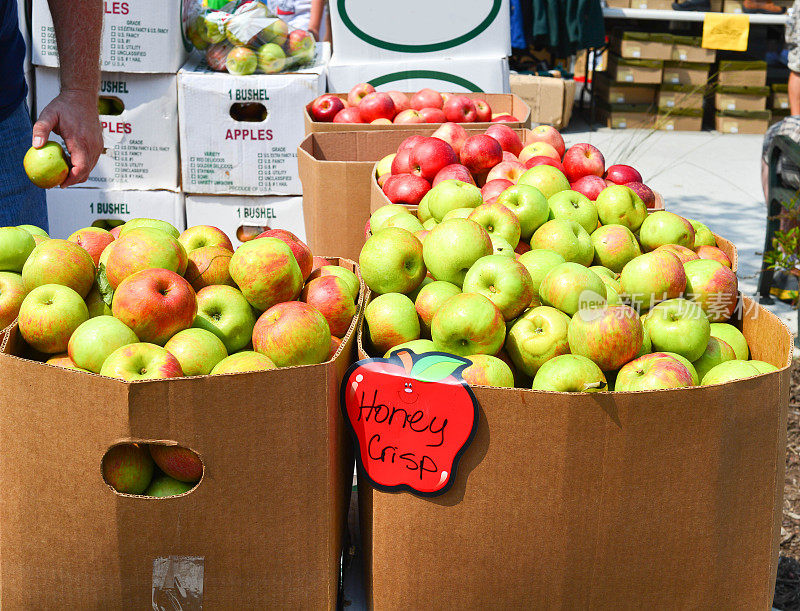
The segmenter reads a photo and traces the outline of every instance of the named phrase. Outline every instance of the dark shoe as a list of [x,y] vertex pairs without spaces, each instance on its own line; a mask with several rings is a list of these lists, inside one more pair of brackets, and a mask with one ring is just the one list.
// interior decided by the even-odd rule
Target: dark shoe
[[684,0],[681,2],[676,1],[672,3],[673,10],[680,11],[700,11],[709,12],[711,9],[710,0]]
[[779,7],[770,0],[744,0],[743,5],[743,12],[750,14],[757,14],[780,15],[786,12],[786,7]]

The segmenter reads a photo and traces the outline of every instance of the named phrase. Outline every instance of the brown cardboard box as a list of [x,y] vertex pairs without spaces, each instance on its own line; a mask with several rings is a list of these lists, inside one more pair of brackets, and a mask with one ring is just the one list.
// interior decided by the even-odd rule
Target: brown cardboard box
[[770,107],[774,110],[789,110],[790,106],[788,94],[788,87],[786,83],[780,84],[772,84],[771,88],[772,90],[772,98]]
[[[352,460],[338,403],[339,384],[353,357],[358,314],[335,359],[325,364],[250,373],[128,383],[20,358],[26,351],[16,326],[11,327],[1,350],[0,402],[3,406],[0,430],[0,476],[5,484],[0,504],[2,529],[0,583],[5,608],[113,609],[176,608],[190,609],[255,608],[336,609],[341,550],[352,479]],[[118,494],[103,482],[100,463],[107,449],[122,441],[168,441],[194,449],[204,461],[204,477],[193,491],[180,497],[159,499]],[[190,590],[200,588],[193,605],[180,597],[180,588]]]
[[700,86],[663,84],[660,88],[658,95],[658,107],[664,109],[694,109],[703,110],[705,87]]
[[660,130],[669,131],[702,131],[703,113],[702,109],[676,108],[660,108],[656,120],[655,128]]
[[664,63],[663,76],[662,82],[666,84],[673,84],[699,86],[704,86],[708,80],[710,65],[702,63],[679,62],[671,61]]
[[630,0],[631,4],[630,3],[631,8],[639,9],[660,10],[672,10],[672,0]]
[[770,126],[781,121],[786,117],[790,116],[790,111],[787,109],[783,110],[773,110],[771,113]]
[[600,72],[595,74],[595,85],[599,98],[608,104],[651,105],[655,102],[658,87],[654,85],[643,85],[631,83],[623,83],[611,81],[606,72]]
[[606,0],[608,7],[613,8],[630,8],[631,4],[630,5],[631,0]]
[[723,10],[723,4],[724,0],[710,0],[711,10],[713,12],[722,12]]
[[717,110],[736,111],[764,111],[767,107],[767,102],[770,92],[769,87],[718,87],[715,94],[715,106]]
[[609,78],[617,82],[648,84],[660,84],[662,79],[663,62],[656,60],[644,60],[626,59],[610,54],[608,69]]
[[[607,49],[605,49],[599,54],[599,58],[594,50],[590,54],[595,57],[594,64],[594,73],[606,71],[608,68],[608,60],[609,54]],[[577,53],[575,57],[575,61],[573,71],[578,78],[584,76],[586,69],[586,64],[588,52],[584,50]]]
[[762,87],[766,85],[767,71],[767,66],[765,61],[729,61],[719,61],[719,67],[718,82],[720,86],[757,87]]
[[442,496],[426,499],[403,493],[382,493],[359,481],[359,500],[368,605],[375,609],[558,608],[562,609],[705,608],[769,609],[774,590],[781,520],[792,336],[776,316],[744,297],[741,326],[755,358],[768,361],[781,371],[721,385],[649,392],[578,394],[472,387],[479,404],[478,432],[461,459],[453,487]]
[[695,63],[713,63],[716,59],[716,50],[712,49],[706,49],[701,47],[702,37],[678,36],[673,36],[673,45],[671,57],[670,59],[674,61],[683,61]]
[[771,115],[770,111],[721,111],[716,114],[716,129],[722,133],[743,134],[764,134],[770,125]]
[[[459,93],[451,95],[462,95],[469,98],[485,100],[491,108],[493,114],[508,113],[520,120],[507,124],[511,127],[530,127],[530,109],[526,103],[516,95],[510,94],[475,93]],[[335,132],[350,131],[388,131],[413,129],[413,124],[393,125],[351,124],[346,123],[318,122],[311,120],[307,106],[304,111],[305,133]],[[486,129],[492,123],[486,122],[477,122],[463,125],[467,126]],[[347,93],[335,93],[339,98],[347,99]],[[410,97],[416,92],[406,93]],[[442,124],[429,124],[437,127]]]
[[634,59],[667,60],[672,59],[673,37],[667,34],[640,32],[632,31],[614,33],[610,41],[610,49],[620,57]]
[[523,74],[510,74],[510,85],[512,93],[525,102],[530,107],[530,122],[551,125],[559,130],[564,128],[568,125],[572,115],[576,89],[576,84],[574,80],[566,80],[558,78]]
[[598,107],[598,113],[599,117],[608,127],[616,129],[653,129],[655,122],[655,108],[651,105],[627,105],[611,104],[607,107]]

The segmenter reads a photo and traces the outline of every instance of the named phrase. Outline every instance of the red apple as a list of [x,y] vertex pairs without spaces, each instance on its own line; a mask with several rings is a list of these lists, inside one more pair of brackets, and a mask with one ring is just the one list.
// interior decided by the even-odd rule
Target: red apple
[[223,247],[217,246],[205,246],[191,251],[188,255],[188,264],[184,276],[194,290],[198,291],[207,286],[218,285],[235,285],[228,272],[229,263],[233,253]]
[[509,180],[500,178],[502,179],[494,179],[485,183],[481,190],[481,195],[484,201],[488,203],[489,199],[498,197],[505,190],[515,184]]
[[503,153],[502,160],[505,161],[510,161],[519,162],[519,160],[517,156],[509,152],[504,150]]
[[486,130],[486,135],[490,136],[499,142],[503,151],[507,151],[512,154],[518,157],[523,147],[522,141],[517,133],[511,128],[506,125],[500,124],[489,126]]
[[509,122],[510,123],[516,123],[520,120],[512,115],[508,114],[500,114],[498,115],[493,115],[492,122],[501,123]]
[[565,170],[565,174],[570,183],[575,182],[584,176],[590,175],[603,176],[605,171],[605,161],[603,155],[597,148],[590,144],[584,143],[580,143],[569,148],[564,155],[562,162]]
[[539,125],[531,130],[529,137],[526,143],[529,144],[536,142],[544,142],[553,146],[558,153],[560,158],[564,157],[565,149],[565,144],[562,136],[554,127],[547,125]]
[[564,169],[560,161],[556,160],[551,157],[543,156],[535,156],[527,160],[524,164],[527,169],[530,169],[537,166],[542,165],[548,165],[553,167],[557,169],[563,173]]
[[331,344],[330,349],[327,360],[331,360],[335,355],[339,348],[342,342],[342,339],[335,336],[331,335]]
[[326,319],[330,328],[331,335],[342,338],[347,332],[357,309],[351,292],[344,280],[335,276],[322,276],[309,282],[302,292],[301,299],[318,310]]
[[383,190],[390,202],[395,204],[418,205],[427,192],[431,189],[431,184],[423,178],[415,174],[401,174],[390,176],[383,186]]
[[476,135],[468,138],[464,143],[460,152],[461,163],[468,168],[472,173],[477,174],[487,172],[502,161],[502,150],[498,141],[490,136],[484,135]]
[[154,461],[165,474],[179,481],[191,483],[199,481],[203,473],[203,463],[197,454],[190,449],[177,446],[169,446],[161,444],[149,444],[149,451]]
[[488,103],[484,100],[480,99],[474,99],[473,102],[475,106],[477,115],[476,121],[481,122],[490,122],[492,117],[492,113],[491,108]]
[[315,364],[323,362],[329,357],[331,332],[325,317],[314,307],[306,303],[298,301],[289,301],[276,304],[264,312],[254,326],[252,339],[254,350],[268,357],[279,367]]
[[392,99],[395,105],[395,107],[398,113],[411,108],[410,104],[410,100],[406,94],[399,91],[394,90],[386,92]]
[[107,276],[112,288],[116,288],[125,278],[144,269],[155,268],[168,269],[180,275],[185,273],[188,262],[188,258],[185,249],[179,241],[163,231],[150,227],[139,227],[129,231],[115,240],[108,256],[105,267]]
[[286,243],[290,248],[300,268],[303,279],[307,278],[311,273],[313,269],[313,255],[310,248],[293,233],[282,229],[270,229],[257,236],[257,238],[271,237],[279,239]]
[[265,237],[253,240],[241,245],[234,253],[229,266],[231,276],[249,303],[255,308],[263,311],[278,303],[296,299],[302,290],[303,278],[298,262],[288,244],[279,238]]
[[195,292],[187,280],[175,273],[166,269],[153,268],[140,271],[124,279],[115,290],[112,306],[113,315],[127,325],[142,342],[164,345],[176,332],[191,327],[197,312],[197,302]]
[[731,269],[732,265],[730,259],[722,250],[716,247],[708,245],[701,245],[695,251],[699,259],[708,259],[717,261],[726,267]]
[[220,229],[216,227],[208,225],[196,225],[187,229],[180,235],[178,239],[188,253],[195,249],[207,246],[219,246],[225,248],[231,252],[234,250],[231,242],[227,235]]
[[468,136],[467,132],[462,126],[455,123],[450,122],[442,124],[431,136],[437,138],[449,143],[456,155],[460,155],[461,149]]
[[348,103],[350,107],[357,107],[365,96],[376,91],[373,86],[367,83],[361,83],[354,86],[350,91],[347,98]]
[[427,137],[412,149],[409,159],[412,173],[422,177],[427,181],[432,181],[440,170],[446,166],[451,164],[458,163],[458,158],[450,144],[437,137]]
[[379,118],[370,122],[370,124],[375,125],[392,125],[392,120],[391,120],[387,118]]
[[486,176],[486,183],[499,179],[504,179],[516,184],[520,177],[527,169],[523,164],[517,161],[503,161],[492,168]]
[[472,175],[466,167],[460,164],[451,164],[441,169],[436,175],[431,186],[435,186],[444,180],[454,179],[473,184],[476,184],[472,176]]
[[334,123],[363,123],[360,116],[359,109],[356,107],[347,107],[337,113],[333,120]]
[[108,231],[104,229],[93,227],[89,227],[78,230],[71,235],[66,240],[75,243],[82,247],[91,257],[96,268],[98,265],[100,256],[103,250],[111,243],[115,240],[114,236]]
[[556,149],[550,144],[543,142],[534,142],[534,143],[526,145],[519,154],[519,161],[524,164],[530,159],[534,157],[541,156],[549,157],[557,161],[561,162],[561,158]]
[[314,121],[323,122],[332,122],[334,118],[340,111],[344,109],[344,102],[338,97],[331,94],[324,94],[311,102],[307,108],[310,115]]
[[[411,149],[403,149],[398,152],[392,162],[390,171],[391,175],[395,175],[409,173],[411,172],[410,157]],[[386,179],[389,177],[385,174],[380,177]]]
[[369,123],[381,118],[392,120],[396,114],[396,110],[392,99],[387,93],[373,92],[366,95],[361,101],[358,107],[359,112],[362,122]]
[[410,101],[410,107],[418,111],[426,108],[443,109],[443,100],[442,95],[438,92],[429,88],[424,88],[413,95]]
[[416,124],[425,123],[425,121],[418,111],[411,109],[407,109],[398,113],[395,117],[393,121],[394,124]]
[[398,154],[404,151],[409,151],[424,140],[425,136],[418,135],[414,135],[404,139],[398,147],[397,152]]
[[636,169],[628,165],[617,164],[607,168],[604,178],[612,183],[620,185],[626,185],[633,182],[642,183],[642,176]]
[[426,123],[445,123],[447,119],[442,109],[436,108],[424,108],[418,111],[420,115]]
[[595,175],[588,175],[583,177],[571,184],[571,189],[582,194],[594,202],[597,198],[597,197],[607,186],[605,180]]
[[640,182],[632,182],[625,185],[635,192],[645,204],[647,208],[654,208],[656,204],[656,197],[654,192],[646,185]]
[[123,227],[123,225],[119,225],[119,226],[113,228],[108,231],[111,233],[115,240],[119,238],[121,232]]
[[452,96],[444,104],[443,109],[446,117],[449,122],[455,122],[459,123],[468,122],[475,122],[477,118],[477,111],[475,105],[471,99],[464,96]]

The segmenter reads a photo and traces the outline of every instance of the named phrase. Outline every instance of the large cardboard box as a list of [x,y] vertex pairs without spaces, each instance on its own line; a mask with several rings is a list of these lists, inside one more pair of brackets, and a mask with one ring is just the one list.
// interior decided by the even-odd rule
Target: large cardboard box
[[[520,121],[507,123],[511,127],[529,127],[531,123],[531,109],[522,97],[514,94],[502,93],[458,93],[468,98],[485,100],[491,108],[493,114],[508,113],[515,117]],[[306,134],[313,133],[351,131],[386,131],[407,130],[415,124],[399,124],[383,125],[319,122],[313,120],[309,114],[307,105],[303,112]],[[477,122],[473,123],[463,123],[465,127],[485,129],[492,124],[488,122]],[[347,100],[347,93],[334,93],[343,100]],[[404,92],[410,97],[416,92]]]
[[698,63],[669,61],[664,63],[662,82],[666,84],[689,85],[701,87],[705,85],[708,81],[710,65],[705,63]]
[[770,125],[771,117],[771,111],[721,111],[716,113],[716,129],[722,133],[741,134],[764,134]]
[[772,95],[770,107],[774,110],[788,110],[790,106],[788,94],[788,85],[785,83],[776,83],[771,85]]
[[[0,354],[0,402],[4,407],[0,422],[0,476],[5,484],[0,506],[2,526],[0,581],[4,607],[18,608],[111,609],[336,608],[342,543],[352,483],[352,460],[338,403],[339,383],[352,360],[358,314],[334,359],[319,365],[284,368],[261,372],[135,382],[131,383],[25,360],[26,351],[16,327],[10,328]],[[203,478],[193,492],[174,498],[161,499],[117,494],[101,477],[101,461],[107,449],[120,442],[170,441],[196,451],[204,462]],[[355,268],[352,262],[335,259],[331,261]],[[57,474],[42,476],[57,465]]]
[[[224,231],[230,238],[235,247],[269,229],[285,229],[297,235],[302,241],[307,241],[303,213],[303,198],[296,196],[285,197],[273,196],[228,196],[188,195],[186,199],[186,223],[188,228],[197,225],[213,225]],[[330,251],[315,251],[324,255]]]
[[736,61],[726,60],[719,62],[719,68],[718,81],[720,86],[757,87],[762,87],[766,85],[767,71],[767,64],[763,61]]
[[646,104],[634,105],[636,104],[611,104],[598,106],[598,116],[609,128],[618,129],[653,129],[655,122],[655,109],[652,105]]
[[335,92],[346,92],[358,83],[369,82],[379,90],[417,91],[423,88],[432,88],[439,91],[456,92],[465,92],[510,93],[508,58],[503,54],[494,56],[486,55],[480,57],[444,59],[400,59],[377,63],[367,63],[356,60],[351,62],[342,60],[338,54],[338,40],[337,53],[328,66],[328,90]]
[[688,85],[675,85],[665,84],[660,87],[658,94],[658,107],[669,109],[675,108],[682,109],[694,109],[703,110],[705,87],[700,87]]
[[659,108],[655,125],[656,129],[667,131],[701,131],[703,120],[703,110],[694,108]]
[[716,50],[712,49],[706,49],[701,46],[702,42],[702,37],[680,36],[673,36],[673,47],[670,59],[674,61],[683,61],[697,63],[713,63],[716,58]]
[[612,54],[609,56],[608,73],[610,79],[617,82],[645,84],[660,84],[662,80],[663,62],[656,60],[648,60],[626,59]]
[[630,7],[637,9],[662,10],[672,10],[672,0],[630,0]]
[[505,57],[511,54],[509,0],[459,0],[456,9],[451,3],[420,0],[405,1],[399,11],[397,4],[388,0],[335,0],[330,3],[332,36],[336,46],[336,59],[344,63],[413,61],[423,59],[446,59],[495,56]]
[[717,110],[763,111],[767,109],[767,100],[770,94],[770,87],[717,87],[715,95],[715,105]]
[[658,87],[654,85],[643,85],[632,83],[624,83],[611,81],[606,72],[600,72],[595,74],[594,79],[594,85],[600,98],[609,104],[628,104],[639,105],[643,104],[650,105],[654,103],[658,91]]
[[673,37],[669,34],[632,31],[617,32],[611,37],[610,48],[620,57],[633,59],[666,60],[672,59]]
[[530,121],[534,123],[551,125],[559,130],[567,127],[572,115],[576,90],[576,82],[572,79],[565,79],[524,74],[511,74],[510,79],[511,92],[521,98],[530,108]]
[[[101,69],[107,71],[164,73],[175,73],[186,61],[190,47],[183,34],[183,24],[188,15],[184,14],[183,5],[188,9],[191,3],[157,0],[108,0],[103,3],[104,13],[101,48]],[[42,66],[55,67],[59,66],[54,27],[47,0],[33,0],[33,63]]]
[[[303,193],[297,170],[296,148],[304,136],[303,107],[325,91],[325,67],[329,58],[330,46],[318,44],[315,64],[296,73],[238,76],[211,70],[203,60],[193,57],[178,74],[178,98],[180,121],[181,166],[184,192],[203,193],[249,195],[298,195]],[[238,114],[243,109],[255,109],[255,114]]]
[[[109,103],[118,106],[109,114],[100,115],[105,151],[90,174],[86,186],[119,189],[165,189],[176,190],[180,189],[178,137],[178,113],[176,79],[174,74],[144,74],[103,72],[101,76],[100,96]],[[37,108],[39,112],[60,93],[58,68],[36,68]]]
[[478,432],[461,457],[452,489],[434,499],[377,491],[359,479],[359,499],[367,604],[373,609],[695,609],[704,608],[769,609],[774,590],[781,525],[792,336],[778,317],[744,297],[740,325],[755,358],[773,363],[780,371],[722,385],[633,393],[555,393],[473,386],[479,406]]
[[183,194],[167,191],[129,191],[73,187],[65,189],[52,189],[47,192],[47,203],[50,233],[51,237],[64,239],[77,230],[89,226],[109,228],[135,218],[155,218],[167,221],[181,231],[186,228]]

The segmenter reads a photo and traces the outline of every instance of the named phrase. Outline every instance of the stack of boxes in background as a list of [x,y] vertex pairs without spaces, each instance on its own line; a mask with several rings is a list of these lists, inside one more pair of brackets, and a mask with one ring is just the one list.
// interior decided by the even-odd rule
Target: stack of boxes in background
[[456,11],[451,3],[410,0],[400,5],[372,0],[341,0],[330,3],[334,54],[329,67],[328,88],[330,92],[346,92],[359,82],[370,82],[379,90],[397,90],[410,93],[426,87],[445,92],[474,92],[509,93],[509,70],[507,56],[511,53],[509,0],[461,0]]
[[767,77],[767,64],[763,61],[721,61],[719,65],[718,85],[715,96],[716,122],[716,129],[724,133],[737,133],[760,134],[766,132],[772,116],[766,105],[771,91],[766,85]]
[[[101,52],[101,85],[98,105],[106,149],[86,183],[78,187],[50,190],[47,197],[51,236],[63,238],[79,228],[91,225],[109,227],[134,217],[156,217],[168,221],[180,229],[185,227],[183,196],[180,192],[176,74],[189,54],[183,38],[180,3],[165,3],[158,0],[143,0],[135,3],[105,2]],[[37,115],[59,93],[58,56],[52,19],[46,0],[32,0],[32,57],[35,70]]]
[[788,83],[775,83],[771,85],[770,107],[772,115],[770,120],[771,124],[778,122],[791,114],[788,93]]

